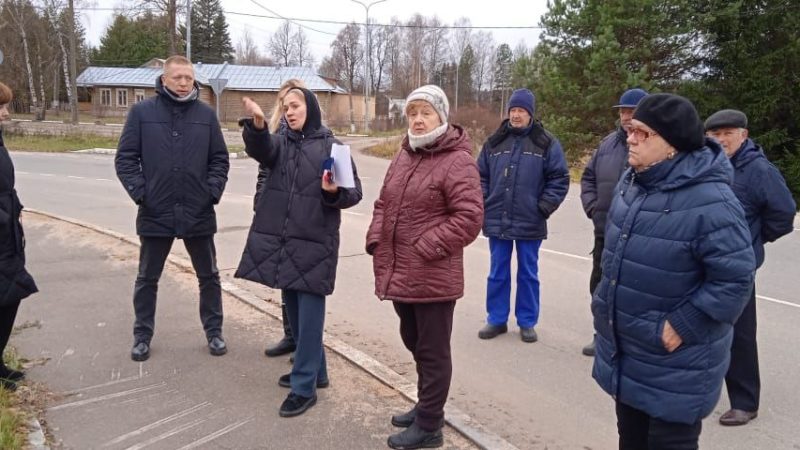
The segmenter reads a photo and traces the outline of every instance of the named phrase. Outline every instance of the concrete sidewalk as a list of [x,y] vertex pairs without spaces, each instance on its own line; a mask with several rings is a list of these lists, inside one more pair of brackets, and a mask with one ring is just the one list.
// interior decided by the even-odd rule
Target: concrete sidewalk
[[[280,338],[280,323],[225,294],[224,335],[230,351],[223,357],[209,356],[197,308],[197,279],[168,264],[160,284],[156,329],[150,360],[140,364],[129,360],[133,317],[131,296],[139,249],[129,244],[76,226],[30,214],[25,216],[28,265],[42,291],[23,302],[16,324],[23,329],[10,340],[20,354],[34,363],[28,370],[28,383],[43,383],[54,393],[44,416],[57,448],[164,449],[375,449],[386,448],[386,437],[398,430],[389,424],[391,414],[407,410],[412,404],[401,395],[329,350],[328,359],[331,387],[318,391],[319,403],[302,416],[286,419],[278,417],[278,408],[289,391],[276,385],[279,376],[291,370],[287,358],[269,359],[263,356],[264,345]],[[476,447],[449,426],[445,431],[445,448],[459,449]]]

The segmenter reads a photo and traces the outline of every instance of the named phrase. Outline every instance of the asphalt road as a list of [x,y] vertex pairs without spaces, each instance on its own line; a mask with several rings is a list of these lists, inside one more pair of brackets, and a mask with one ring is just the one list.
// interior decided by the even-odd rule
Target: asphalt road
[[[567,200],[549,221],[550,235],[543,247],[540,259],[542,302],[538,344],[522,344],[517,329],[492,341],[479,341],[476,333],[485,321],[484,295],[489,256],[487,241],[481,237],[466,250],[466,295],[457,305],[453,336],[454,374],[450,401],[520,449],[545,448],[605,449],[617,447],[613,401],[597,387],[590,375],[592,361],[579,353],[592,336],[588,289],[592,227],[581,211],[578,185],[572,185]],[[800,231],[796,231],[767,248],[767,261],[758,273],[762,404],[759,418],[748,426],[735,429],[719,427],[717,417],[729,407],[724,395],[714,413],[705,421],[700,447],[714,449],[800,449],[800,361],[796,347],[800,341],[800,279]],[[412,360],[399,339],[398,321],[389,303],[375,300],[370,257],[363,253],[364,237],[388,161],[356,154],[356,161],[364,188],[364,201],[343,216],[340,260],[336,291],[328,300],[327,331],[411,378],[415,377]],[[96,155],[13,153],[20,196],[27,207],[71,217],[134,236],[135,207],[115,178],[112,156]],[[252,196],[255,184],[256,162],[246,159],[231,161],[230,180],[218,210],[219,232],[217,242],[220,267],[229,278],[237,265],[252,216]],[[247,287],[266,296],[275,294],[252,284]],[[172,251],[184,253],[179,244]]]

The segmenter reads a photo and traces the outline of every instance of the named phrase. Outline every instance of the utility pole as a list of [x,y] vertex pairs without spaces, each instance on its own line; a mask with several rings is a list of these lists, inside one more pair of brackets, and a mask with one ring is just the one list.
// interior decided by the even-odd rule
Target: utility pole
[[369,104],[370,84],[372,79],[371,74],[371,52],[369,26],[369,10],[371,6],[387,1],[388,0],[379,0],[366,4],[359,0],[350,0],[365,8],[366,15],[365,22],[365,28],[366,32],[365,39],[365,84],[364,88],[365,122],[365,131],[369,133]]
[[192,5],[191,0],[186,0],[187,6],[186,31],[187,29],[186,36],[186,57],[191,63],[191,19]]
[[71,122],[77,125],[79,121],[78,112],[77,89],[76,81],[77,75],[77,44],[74,7],[74,0],[68,0],[69,45],[70,51],[69,64],[70,62],[70,88],[71,92],[69,96],[71,115]]

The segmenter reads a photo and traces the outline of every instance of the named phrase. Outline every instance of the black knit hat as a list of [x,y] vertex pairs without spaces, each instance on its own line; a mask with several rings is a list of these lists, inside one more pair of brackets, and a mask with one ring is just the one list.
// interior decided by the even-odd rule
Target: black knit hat
[[672,94],[652,94],[641,100],[634,112],[633,118],[647,125],[654,130],[679,152],[688,152],[700,149],[704,146],[704,126],[694,105],[686,98]]

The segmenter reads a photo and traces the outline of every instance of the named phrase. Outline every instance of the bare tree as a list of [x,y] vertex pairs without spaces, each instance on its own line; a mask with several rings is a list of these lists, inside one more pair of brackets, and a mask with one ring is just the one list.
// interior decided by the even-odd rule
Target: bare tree
[[455,27],[452,31],[451,43],[452,53],[456,69],[456,85],[455,89],[454,110],[458,111],[459,99],[458,94],[460,86],[459,73],[460,61],[464,54],[465,49],[471,44],[472,34],[470,27],[471,23],[469,19],[465,17],[461,17],[454,23]]
[[353,22],[340,31],[332,44],[332,57],[333,63],[342,78],[347,84],[349,91],[350,123],[352,130],[355,126],[355,119],[354,115],[352,94],[356,87],[356,78],[359,76],[358,69],[363,58],[363,51],[360,42],[360,26]]
[[487,79],[494,65],[495,53],[495,45],[492,33],[487,31],[480,31],[475,34],[471,44],[474,50],[475,62],[473,76],[473,83],[478,96],[478,101],[480,102],[484,86],[487,85]]
[[389,52],[391,40],[392,28],[388,26],[380,26],[369,29],[372,36],[370,40],[372,47],[372,55],[371,59],[372,67],[370,71],[373,75],[371,81],[371,92],[378,93],[383,83],[383,78],[389,59]]
[[401,88],[401,82],[403,79],[402,72],[405,67],[403,67],[402,54],[402,40],[403,36],[399,27],[400,23],[398,19],[393,18],[387,29],[386,57],[388,66],[387,70],[390,80],[390,88],[392,96],[398,96],[405,95],[406,91]]
[[403,96],[422,84],[422,74],[424,50],[424,38],[425,34],[428,30],[425,18],[419,14],[415,14],[407,21],[403,36],[403,50],[401,59],[406,69],[403,81]]
[[32,106],[39,120],[41,114],[39,100],[37,97],[36,90],[34,83],[34,77],[29,44],[29,40],[27,31],[28,27],[29,15],[30,4],[20,1],[11,0],[6,3],[13,27],[20,36],[22,43],[28,81],[28,87]]
[[425,52],[424,50],[425,64],[428,68],[426,75],[426,83],[430,83],[434,73],[436,73],[447,58],[447,30],[438,17],[435,16],[427,21],[427,25],[428,29],[424,36]]
[[314,63],[314,58],[310,48],[310,43],[304,31],[298,27],[292,38],[294,45],[294,53],[293,58],[298,66],[312,67]]
[[292,26],[289,20],[285,20],[279,27],[277,31],[271,35],[268,45],[270,55],[275,59],[278,64],[286,67],[294,64],[293,58],[296,52],[295,47],[295,42],[293,41]]
[[235,58],[236,64],[245,65],[255,65],[268,66],[273,65],[273,61],[266,56],[261,54],[249,30],[246,29],[236,45],[235,52]]

